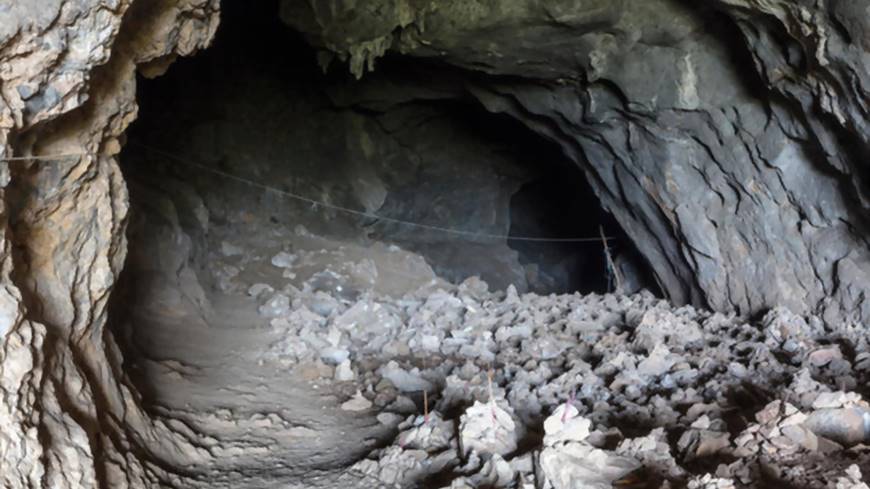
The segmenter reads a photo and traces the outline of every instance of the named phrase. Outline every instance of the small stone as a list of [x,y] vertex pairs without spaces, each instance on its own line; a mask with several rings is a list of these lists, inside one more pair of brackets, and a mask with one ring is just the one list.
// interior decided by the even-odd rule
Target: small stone
[[394,413],[384,412],[379,414],[378,413],[377,418],[378,422],[387,427],[394,428],[400,424],[404,417]]
[[474,405],[468,408],[461,418],[460,423],[460,445],[463,453],[468,454],[473,451],[479,454],[496,454],[503,455],[516,450],[519,437],[516,423],[513,418],[513,413],[506,410],[494,402],[483,403],[476,401]]
[[842,354],[838,346],[833,346],[816,350],[810,353],[807,358],[811,364],[817,367],[821,367],[826,365],[836,359],[842,359]]
[[855,368],[860,371],[865,371],[870,370],[870,352],[862,352],[857,354],[855,358]]
[[308,381],[314,381],[323,378],[328,378],[334,375],[333,369],[319,360],[315,362],[308,362],[300,364],[294,372],[298,374],[301,379]]
[[689,408],[686,413],[686,418],[689,420],[694,420],[707,412],[714,411],[718,409],[716,405],[712,404],[696,403]]
[[738,378],[744,378],[748,375],[748,371],[745,366],[741,364],[736,362],[729,363],[728,371],[733,375]]
[[782,404],[781,401],[773,401],[766,406],[760,411],[756,413],[755,417],[757,422],[762,425],[769,423],[776,419],[780,413]]
[[530,453],[527,453],[520,456],[512,458],[509,463],[511,467],[515,472],[520,473],[531,473],[534,469],[534,459]]
[[770,443],[778,449],[786,451],[795,451],[797,443],[785,436],[776,436],[770,439]]
[[274,288],[267,284],[262,283],[254,284],[248,288],[247,293],[250,296],[254,297],[258,297],[262,294],[266,293],[270,293],[274,291]]
[[847,446],[851,446],[866,441],[866,426],[870,425],[870,412],[857,408],[842,408],[840,409],[822,409],[812,412],[808,417],[805,424],[815,434]]
[[724,433],[702,430],[700,433],[700,438],[696,449],[695,450],[695,456],[700,457],[707,457],[718,453],[726,449],[731,445],[728,433]]
[[393,392],[397,391],[395,387],[389,379],[383,378],[375,385],[374,390],[377,392],[391,391]]
[[331,347],[327,347],[320,350],[320,358],[324,361],[333,365],[339,365],[348,359],[350,354],[348,350],[339,348]]
[[823,454],[837,452],[843,450],[843,446],[833,441],[821,436],[817,436],[817,441],[818,445],[817,450],[818,452]]
[[853,393],[848,393],[840,391],[836,392],[819,394],[811,406],[815,409],[838,408],[859,403],[861,399],[860,395]]
[[411,398],[401,395],[396,397],[392,404],[389,405],[389,409],[395,412],[407,414],[415,414],[418,410],[417,406]]
[[836,485],[836,489],[870,489],[870,486],[863,482],[863,476],[858,466],[853,464],[845,470],[846,475],[837,479]]
[[782,430],[783,435],[806,450],[815,451],[818,449],[818,439],[814,433],[803,427],[793,425],[784,427]]
[[259,308],[259,313],[266,317],[275,317],[287,314],[289,312],[290,304],[290,299],[285,295],[277,292],[271,299],[261,306]]
[[551,444],[561,440],[582,441],[590,435],[591,421],[579,416],[579,412],[575,406],[563,402],[544,422],[545,438],[545,444]]
[[358,390],[354,397],[341,405],[341,409],[347,411],[363,411],[372,408],[372,403],[362,395]]
[[272,257],[271,262],[273,266],[281,268],[291,268],[295,262],[297,257],[294,255],[283,251]]
[[732,479],[722,478],[717,478],[710,474],[705,474],[705,475],[691,479],[688,484],[688,489],[735,489],[735,484]]
[[351,381],[355,379],[355,375],[351,367],[351,363],[349,359],[345,359],[336,367],[334,376],[335,380],[343,382]]
[[735,438],[734,442],[738,447],[747,445],[748,443],[752,441],[754,437],[750,434],[749,433],[745,433]]
[[388,364],[380,368],[378,372],[382,377],[388,380],[401,391],[407,392],[434,391],[434,385],[429,381],[422,377],[419,369],[415,368],[409,371],[400,367],[398,363],[391,360]]
[[231,243],[227,241],[221,241],[221,254],[228,257],[232,256],[236,256],[244,254],[244,249],[237,245]]
[[691,428],[703,430],[709,429],[710,425],[710,420],[708,416],[704,415],[691,424]]
[[435,352],[439,351],[441,341],[439,337],[434,335],[423,335],[420,341],[420,346],[425,350]]

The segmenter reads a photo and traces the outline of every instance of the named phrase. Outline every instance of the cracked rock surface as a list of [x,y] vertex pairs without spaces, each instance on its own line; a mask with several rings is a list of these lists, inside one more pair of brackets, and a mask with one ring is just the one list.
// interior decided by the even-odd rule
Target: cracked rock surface
[[866,163],[870,146],[870,59],[867,55],[870,16],[865,1],[725,0],[692,4],[668,0],[556,2],[475,0],[434,2],[383,0],[326,4],[314,1],[283,0],[282,18],[322,50],[321,61],[344,62],[356,76],[366,78],[386,52],[456,66],[470,93],[494,112],[506,113],[561,145],[564,152],[583,168],[606,209],[614,215],[655,270],[662,289],[676,303],[754,314],[782,304],[799,313],[815,312],[827,320],[860,322],[870,317],[867,295],[868,272]]
[[[218,2],[209,0],[134,2],[128,0],[38,1],[30,2],[0,1],[0,156],[0,190],[2,197],[0,236],[0,477],[0,486],[11,489],[40,488],[139,487],[157,485],[167,466],[145,446],[173,438],[165,425],[142,412],[138,395],[125,380],[120,355],[111,335],[105,329],[110,294],[124,263],[127,247],[125,232],[129,200],[116,157],[124,131],[136,116],[135,81],[137,67],[148,69],[207,46],[218,25]],[[9,160],[5,158],[44,155],[43,160]]]

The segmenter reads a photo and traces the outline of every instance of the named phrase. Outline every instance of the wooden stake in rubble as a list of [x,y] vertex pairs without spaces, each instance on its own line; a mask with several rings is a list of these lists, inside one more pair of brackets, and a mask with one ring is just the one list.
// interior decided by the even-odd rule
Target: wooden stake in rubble
[[612,276],[615,282],[615,287],[614,292],[618,293],[622,293],[623,290],[622,285],[622,277],[613,259],[604,230],[602,225],[599,228],[604,252],[605,254],[608,271],[610,276]]
[[423,392],[424,408],[424,424],[428,424],[429,420],[428,399],[428,390],[424,388]]
[[487,371],[489,402],[491,411],[491,415],[494,423],[497,422],[497,417],[495,411],[495,402],[493,390],[493,382],[494,370],[491,369]]

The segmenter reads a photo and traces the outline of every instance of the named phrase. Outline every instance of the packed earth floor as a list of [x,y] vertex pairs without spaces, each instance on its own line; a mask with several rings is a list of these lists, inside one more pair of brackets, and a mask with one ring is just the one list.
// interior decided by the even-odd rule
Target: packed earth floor
[[[494,290],[475,277],[455,286],[438,278],[421,257],[391,245],[329,239],[301,225],[284,226],[240,210],[209,221],[207,206],[199,204],[200,251],[182,213],[154,198],[164,227],[149,225],[145,240],[134,219],[131,238],[152,245],[132,249],[125,305],[133,311],[120,327],[128,368],[152,416],[186,437],[185,444],[159,448],[185,463],[177,484],[187,487],[580,488],[730,488],[734,487],[865,488],[860,475],[870,470],[870,452],[867,447],[870,407],[865,400],[870,354],[867,329],[845,326],[834,330],[779,309],[751,321],[687,307],[677,308],[651,295],[540,295]],[[195,254],[208,266],[194,271],[184,259]]]

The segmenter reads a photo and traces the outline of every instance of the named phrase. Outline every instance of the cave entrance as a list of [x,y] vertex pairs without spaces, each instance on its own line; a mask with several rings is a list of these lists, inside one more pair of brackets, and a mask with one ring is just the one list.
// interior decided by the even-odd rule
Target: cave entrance
[[[208,264],[208,230],[199,219],[212,226],[253,218],[263,221],[263,236],[282,226],[347,243],[385,243],[422,257],[438,277],[456,283],[476,275],[498,290],[514,284],[520,292],[608,292],[614,287],[598,231],[603,228],[616,246],[626,238],[611,217],[603,211],[580,170],[563,155],[558,147],[506,116],[488,113],[446,74],[442,80],[399,59],[384,59],[382,69],[358,83],[339,68],[324,74],[317,65],[317,54],[277,18],[277,1],[241,6],[227,1],[222,25],[212,48],[190,59],[178,60],[166,74],[154,80],[141,80],[139,94],[141,109],[122,159],[135,195],[173,187],[175,205],[199,208],[183,210],[193,225],[191,251],[212,272],[224,270],[223,265]],[[579,237],[590,238],[587,242],[559,241]],[[412,272],[397,269],[394,279]],[[231,239],[216,246],[235,247]]]
[[[139,82],[139,113],[120,158],[131,201],[127,264],[113,295],[113,329],[124,351],[125,369],[154,417],[176,420],[222,445],[249,446],[269,442],[268,450],[216,451],[203,467],[226,467],[226,482],[256,478],[293,481],[313,471],[348,466],[382,443],[397,426],[372,417],[378,411],[407,414],[425,410],[430,387],[434,396],[446,380],[432,368],[489,369],[497,360],[491,349],[493,338],[514,343],[513,335],[531,335],[531,327],[501,328],[500,336],[487,329],[511,315],[503,312],[519,304],[567,314],[572,300],[594,304],[610,298],[544,295],[551,293],[612,291],[600,231],[613,239],[608,246],[621,269],[631,244],[598,202],[580,170],[554,144],[507,116],[489,113],[467,91],[461,76],[440,65],[387,57],[360,82],[338,69],[322,73],[312,48],[278,20],[278,2],[225,2],[222,25],[212,48],[194,57],[176,61],[164,76]],[[550,355],[557,342],[549,339],[534,347]],[[522,298],[514,292],[539,292]]]

